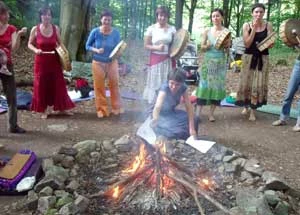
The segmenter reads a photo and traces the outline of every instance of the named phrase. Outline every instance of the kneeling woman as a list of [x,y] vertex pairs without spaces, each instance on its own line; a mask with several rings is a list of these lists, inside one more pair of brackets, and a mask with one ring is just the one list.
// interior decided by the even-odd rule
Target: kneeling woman
[[[152,119],[151,124],[155,131],[156,135],[161,136],[172,139],[186,139],[190,136],[195,136],[196,138],[196,133],[194,115],[192,106],[188,96],[187,87],[184,83],[185,79],[185,75],[181,69],[177,68],[169,72],[168,76],[168,80],[163,84],[159,90],[154,106],[152,109]],[[176,107],[180,102],[182,96],[185,104],[186,111],[182,110],[176,109]]]

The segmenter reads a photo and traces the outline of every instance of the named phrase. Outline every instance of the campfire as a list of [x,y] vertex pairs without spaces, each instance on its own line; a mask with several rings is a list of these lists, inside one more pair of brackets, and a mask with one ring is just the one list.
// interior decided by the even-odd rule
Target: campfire
[[198,172],[192,171],[173,159],[168,155],[167,150],[169,142],[163,138],[159,138],[154,145],[148,144],[142,139],[136,137],[131,139],[139,148],[137,155],[133,159],[129,166],[120,171],[117,181],[109,185],[106,190],[90,195],[90,198],[99,198],[111,207],[117,208],[132,205],[143,205],[144,209],[148,210],[166,212],[170,212],[170,209],[175,210],[182,206],[182,200],[192,198],[195,206],[200,214],[203,215],[207,213],[203,204],[210,204],[218,210],[222,211],[226,214],[231,214],[227,207],[221,204],[217,199],[211,196],[216,194],[219,187],[217,183],[210,177],[205,174],[201,174],[201,167]]

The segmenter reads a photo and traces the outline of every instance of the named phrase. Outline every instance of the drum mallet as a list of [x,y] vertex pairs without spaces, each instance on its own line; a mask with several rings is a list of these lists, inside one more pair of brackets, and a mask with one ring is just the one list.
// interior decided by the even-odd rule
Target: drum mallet
[[45,54],[55,54],[55,51],[43,51],[40,53]]
[[300,39],[298,35],[297,34],[297,30],[296,29],[292,29],[292,33],[296,38],[299,44],[300,44]]

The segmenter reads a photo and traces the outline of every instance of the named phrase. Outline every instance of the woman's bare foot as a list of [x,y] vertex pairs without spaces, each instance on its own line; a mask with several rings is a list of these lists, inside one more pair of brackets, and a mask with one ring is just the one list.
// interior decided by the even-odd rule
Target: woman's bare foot
[[247,115],[249,111],[248,108],[243,108],[242,112],[240,113],[243,115]]
[[48,114],[47,113],[43,113],[41,116],[41,119],[47,119],[48,118]]
[[210,122],[215,122],[215,120],[214,116],[209,116],[208,119]]
[[249,122],[250,121],[256,121],[256,119],[255,115],[254,110],[250,110]]

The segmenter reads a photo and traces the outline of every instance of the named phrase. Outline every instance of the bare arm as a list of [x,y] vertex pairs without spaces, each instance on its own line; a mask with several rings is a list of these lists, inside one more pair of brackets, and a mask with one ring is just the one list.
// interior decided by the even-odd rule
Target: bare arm
[[57,37],[57,41],[58,45],[61,45],[62,41],[61,43],[61,39],[60,30],[58,26],[55,26],[56,30]]
[[209,41],[208,40],[208,33],[209,29],[207,29],[203,32],[202,36],[203,40],[202,38],[201,49],[203,51],[205,51],[209,49],[211,45]]
[[243,26],[243,37],[244,43],[246,48],[249,48],[253,42],[255,34],[255,29],[253,28],[250,33],[249,35],[249,33],[250,27],[248,23],[244,23]]
[[189,132],[191,136],[196,136],[197,133],[195,129],[194,118],[194,111],[191,103],[189,99],[188,93],[186,90],[184,94],[183,95],[183,96],[185,103],[186,110],[188,115],[189,125]]
[[152,51],[163,51],[164,49],[164,44],[154,45],[152,43],[152,37],[150,36],[145,36],[144,39],[144,45],[145,49]]
[[160,112],[164,101],[165,99],[166,93],[162,91],[159,91],[153,111],[152,116],[152,125],[155,126],[157,121],[159,117]]
[[13,33],[12,36],[12,51],[16,51],[19,48],[20,44],[20,40],[21,36],[25,35],[27,31],[27,28],[23,27],[22,29],[18,31]]
[[35,47],[36,33],[36,28],[38,27],[34,26],[31,31],[30,34],[29,40],[28,41],[28,45],[27,45],[30,50],[32,50],[35,54],[39,54],[43,51],[42,50]]

